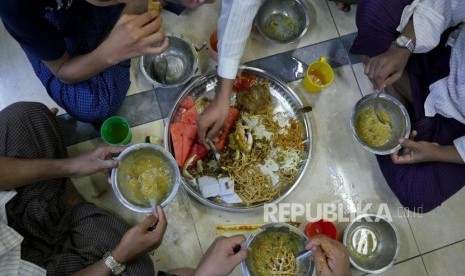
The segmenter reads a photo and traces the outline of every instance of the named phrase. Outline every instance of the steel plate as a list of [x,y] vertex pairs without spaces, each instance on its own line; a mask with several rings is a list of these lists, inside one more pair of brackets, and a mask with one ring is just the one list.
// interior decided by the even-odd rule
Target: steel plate
[[[219,198],[209,199],[211,198],[204,198],[191,181],[181,176],[183,186],[189,194],[205,205],[222,210],[233,212],[245,212],[256,211],[262,208],[265,203],[276,203],[280,201],[290,194],[299,183],[311,159],[312,141],[312,130],[311,123],[307,115],[299,111],[302,106],[302,103],[296,94],[287,85],[271,74],[260,69],[248,67],[241,67],[242,72],[252,73],[256,75],[258,81],[267,80],[270,82],[270,90],[273,100],[274,112],[286,112],[290,117],[295,118],[303,123],[305,130],[304,136],[301,140],[305,141],[302,145],[303,149],[302,160],[299,171],[293,183],[284,189],[280,195],[271,201],[249,205],[242,203],[231,204],[224,202]],[[169,131],[169,127],[180,104],[185,97],[190,96],[197,98],[204,96],[210,99],[214,98],[218,81],[217,72],[211,72],[195,80],[181,93],[168,116],[167,122],[165,126],[164,141],[165,148],[174,155],[174,152]]]

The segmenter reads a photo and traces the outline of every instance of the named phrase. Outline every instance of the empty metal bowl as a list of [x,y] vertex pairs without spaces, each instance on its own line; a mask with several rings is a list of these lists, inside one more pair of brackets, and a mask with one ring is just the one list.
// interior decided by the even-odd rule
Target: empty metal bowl
[[[168,178],[168,185],[164,194],[158,202],[162,207],[166,207],[175,197],[179,187],[180,175],[179,169],[175,160],[170,153],[163,148],[157,145],[146,143],[139,143],[131,146],[125,149],[118,157],[119,166],[112,170],[111,177],[112,187],[115,195],[122,204],[131,210],[142,213],[148,213],[152,212],[151,202],[153,201],[153,198],[147,198],[136,193],[130,184],[130,180],[135,177],[134,171],[139,169],[144,170],[136,165],[139,160],[156,159],[158,164],[160,164],[159,168],[163,167],[163,171]],[[138,180],[142,182],[144,180]],[[151,173],[151,171],[146,172]]]
[[[399,150],[402,146],[398,143],[398,139],[402,137],[407,138],[409,137],[411,130],[411,122],[406,108],[394,97],[384,93],[376,97],[376,92],[363,97],[357,102],[352,111],[350,122],[350,126],[356,141],[365,149],[375,154],[384,155],[393,153]],[[364,142],[359,135],[356,128],[356,122],[358,117],[368,108],[374,108],[375,100],[379,101],[378,107],[380,111],[388,114],[391,119],[389,123],[392,130],[392,134],[387,142],[380,146],[376,146],[370,145]]]
[[185,38],[180,35],[170,34],[165,34],[169,41],[169,46],[163,53],[156,55],[145,55],[140,58],[140,68],[143,74],[148,81],[157,87],[174,88],[182,85],[189,81],[195,73],[198,63],[198,57],[197,52],[193,44]]
[[307,7],[303,0],[264,0],[259,8],[254,20],[255,25],[259,32],[268,40],[272,42],[284,44],[295,42],[304,36],[308,28],[310,20]]
[[[297,253],[305,249],[305,246],[308,240],[304,233],[297,228],[287,224],[281,223],[271,223],[260,227],[260,228],[253,233],[246,239],[245,246],[253,251],[258,250],[255,246],[264,236],[270,233],[282,233],[297,245]],[[250,256],[242,262],[242,270],[244,276],[255,276],[262,275],[256,272],[253,264],[252,255],[248,255]],[[313,269],[313,264],[310,258],[306,261],[304,260],[296,267],[298,268],[297,272],[293,275],[297,276],[304,275],[312,275]]]
[[383,217],[373,214],[364,214],[356,218],[345,228],[343,242],[349,252],[351,265],[363,272],[377,274],[385,271],[392,266],[398,255],[400,247],[399,234],[397,228]]

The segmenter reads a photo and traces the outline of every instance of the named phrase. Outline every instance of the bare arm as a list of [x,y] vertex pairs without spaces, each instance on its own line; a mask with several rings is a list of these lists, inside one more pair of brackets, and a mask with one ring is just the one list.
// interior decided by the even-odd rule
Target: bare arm
[[418,133],[415,130],[411,132],[410,139],[400,139],[399,143],[400,142],[403,148],[399,151],[391,155],[393,162],[397,164],[410,164],[428,162],[441,162],[448,163],[465,164],[465,162],[460,155],[457,149],[454,145],[440,145],[437,143],[428,142],[424,141],[416,141],[414,140]]
[[[163,237],[167,227],[167,221],[163,210],[161,206],[157,206],[157,212],[148,216],[145,220],[137,224],[127,231],[116,248],[110,253],[117,262],[127,264],[139,256],[156,249],[161,245]],[[73,276],[88,275],[94,275],[99,276],[112,275],[111,272],[107,267],[103,261],[99,261],[73,274]]]
[[83,81],[93,77],[108,68],[121,62],[121,61],[146,54],[157,54],[164,51],[169,44],[164,36],[161,18],[157,11],[150,11],[140,15],[130,15],[126,14],[122,15],[107,38],[93,51],[85,55],[73,56],[66,52],[63,56],[56,60],[50,61],[44,61],[44,63],[56,77],[66,83],[75,83]]
[[60,159],[24,159],[18,158],[0,157],[0,190],[6,190],[20,187],[43,180],[74,176],[80,176],[89,175],[100,171],[104,171],[115,167],[119,164],[110,158],[125,149],[121,147],[114,147],[102,146],[90,152],[74,158]]

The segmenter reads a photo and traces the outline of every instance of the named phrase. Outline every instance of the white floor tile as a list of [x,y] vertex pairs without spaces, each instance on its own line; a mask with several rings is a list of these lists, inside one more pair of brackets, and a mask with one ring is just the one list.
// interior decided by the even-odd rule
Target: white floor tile
[[[427,254],[422,257],[425,264],[428,275],[432,276],[441,275],[464,275],[465,267],[465,241],[460,242],[433,252]],[[446,232],[442,232],[443,234],[448,233]]]
[[[15,102],[22,101],[33,101],[43,103],[49,107],[59,107],[48,95],[42,84],[36,76],[25,54],[19,45],[9,34],[4,27],[3,23],[0,20],[0,42],[1,46],[0,57],[0,110]],[[63,114],[63,110],[59,108],[59,114]]]
[[417,213],[415,218],[412,213],[409,221],[421,253],[424,253],[461,240],[465,239],[465,221],[463,215],[463,203],[465,199],[465,189],[464,188],[445,202],[441,206],[426,214],[421,215]]
[[390,268],[385,272],[377,275],[388,276],[408,275],[411,276],[424,276],[428,275],[426,272],[425,267],[420,257],[418,257],[411,260],[406,261],[399,264],[397,264]]
[[362,62],[357,64],[353,65],[352,64],[354,72],[361,91],[364,96],[370,94],[374,92],[373,85],[369,79],[365,74],[364,72],[365,66]]
[[351,5],[351,8],[349,12],[344,12],[338,9],[335,2],[331,1],[328,1],[328,4],[335,22],[336,23],[336,27],[338,31],[340,36],[342,36],[356,32],[357,32],[356,22],[355,21],[355,17],[357,10],[357,5]]

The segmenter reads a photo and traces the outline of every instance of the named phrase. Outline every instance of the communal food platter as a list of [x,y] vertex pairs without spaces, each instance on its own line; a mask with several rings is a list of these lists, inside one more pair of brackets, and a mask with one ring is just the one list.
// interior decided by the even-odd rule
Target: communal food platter
[[[189,194],[206,206],[232,212],[247,212],[261,210],[264,204],[279,202],[291,193],[300,182],[311,159],[312,145],[312,127],[308,115],[302,111],[302,103],[294,91],[283,82],[271,74],[260,69],[248,67],[241,67],[241,75],[236,81],[231,102],[230,113],[219,141],[215,142],[221,154],[220,162],[214,161],[214,154],[202,147],[197,137],[196,118],[214,98],[217,89],[218,79],[216,72],[209,73],[196,79],[181,92],[166,121],[164,137],[164,146],[174,156],[183,173],[181,177],[182,184]],[[253,87],[250,91],[241,86],[246,86],[253,82]],[[256,106],[251,105],[256,100]]]

